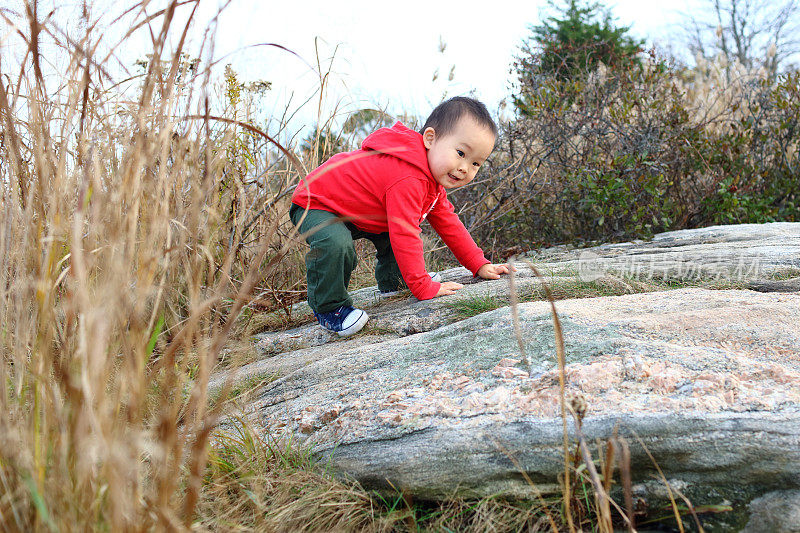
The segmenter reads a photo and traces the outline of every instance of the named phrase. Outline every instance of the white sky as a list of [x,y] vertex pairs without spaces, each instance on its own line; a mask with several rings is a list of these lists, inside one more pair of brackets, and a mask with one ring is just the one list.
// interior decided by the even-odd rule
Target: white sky
[[[533,24],[538,24],[546,4],[544,0],[501,0],[494,2],[467,0],[452,2],[414,0],[389,2],[379,2],[362,0],[270,2],[233,0],[220,17],[217,47],[218,51],[235,49],[262,42],[276,42],[291,49],[312,65],[317,64],[313,38],[319,37],[320,59],[329,60],[335,49],[328,103],[329,108],[338,100],[351,109],[362,107],[386,107],[391,114],[409,111],[423,116],[439,101],[446,90],[448,97],[472,92],[492,110],[509,94],[510,70],[516,49]],[[246,79],[265,79],[273,83],[274,105],[281,109],[289,93],[295,92],[295,102],[301,102],[319,86],[317,76],[300,59],[279,49],[259,47],[240,51],[231,57],[235,69]],[[630,25],[632,34],[646,40],[648,44],[667,42],[680,18],[680,13],[698,0],[675,0],[669,3],[617,0],[607,3],[620,24]],[[316,114],[316,106],[309,106],[309,110],[301,115],[313,120]],[[453,82],[447,81],[451,66],[455,66]],[[444,53],[439,52],[440,41],[447,45]],[[433,76],[438,70],[440,78],[434,83]]]
[[[413,0],[386,2],[358,0],[299,0],[278,2],[263,0],[231,0],[220,16],[217,27],[214,58],[223,58],[216,73],[221,77],[225,63],[231,63],[243,81],[263,79],[272,82],[272,89],[264,100],[264,115],[280,115],[288,104],[294,110],[320,87],[313,67],[318,62],[314,44],[317,38],[320,59],[327,65],[335,51],[323,117],[336,105],[345,110],[382,106],[395,115],[406,111],[424,117],[446,92],[449,97],[472,92],[495,112],[501,100],[509,95],[513,57],[522,39],[529,34],[529,27],[540,22],[546,0],[459,1]],[[635,0],[612,0],[605,2],[619,24],[631,26],[632,35],[647,40],[647,45],[673,43],[681,14],[704,0],[673,0],[669,3]],[[56,6],[55,20],[63,26],[75,23],[84,0],[40,0],[40,13]],[[197,46],[209,21],[214,16],[223,0],[202,0],[189,40]],[[150,40],[148,32],[140,29],[138,39],[128,40],[116,53],[128,66],[145,55]],[[316,122],[318,99],[313,99],[297,113],[289,129],[296,130]],[[94,18],[106,11],[117,15],[130,2],[107,0],[88,0]],[[22,11],[22,0],[0,0],[0,6]],[[253,45],[274,42],[294,51],[300,58],[281,49]],[[153,0],[147,8],[151,14],[167,3],[163,0]],[[183,17],[189,13],[190,4],[179,9]],[[440,41],[447,46],[443,53],[438,52]],[[455,66],[452,83],[446,78]],[[177,35],[180,25],[172,26]],[[440,78],[432,79],[437,70]]]

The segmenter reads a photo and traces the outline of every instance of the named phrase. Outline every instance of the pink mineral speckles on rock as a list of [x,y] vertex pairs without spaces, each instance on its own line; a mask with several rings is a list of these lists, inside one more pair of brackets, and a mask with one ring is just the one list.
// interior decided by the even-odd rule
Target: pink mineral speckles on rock
[[695,379],[692,384],[692,395],[696,397],[706,396],[720,389],[720,385],[714,381],[709,380],[705,379]]
[[403,394],[399,391],[394,391],[387,396],[387,400],[385,400],[389,403],[397,402],[401,400],[403,398]]
[[327,410],[320,415],[320,420],[324,423],[328,423],[332,421],[338,417],[340,413],[339,407],[334,407]]
[[451,385],[454,388],[458,389],[462,388],[466,385],[471,381],[469,377],[462,375],[463,376],[456,377],[452,380]]
[[473,382],[468,385],[462,389],[462,393],[471,394],[477,392],[482,392],[486,390],[486,386],[481,382]]
[[620,359],[609,359],[585,365],[570,365],[567,371],[567,375],[568,381],[577,385],[583,390],[587,392],[596,392],[608,389],[622,382],[624,375],[622,364]]
[[521,369],[513,367],[506,367],[498,365],[492,369],[492,375],[505,379],[510,379],[523,378],[528,377],[528,373]]
[[438,400],[436,406],[437,410],[437,414],[441,416],[452,417],[459,415],[461,411],[460,407],[450,398],[443,398]]
[[686,380],[687,374],[676,368],[669,367],[662,363],[650,367],[655,370],[652,376],[645,382],[651,387],[654,392],[665,393],[669,393],[674,392],[677,388],[678,384]]
[[469,410],[474,411],[481,408],[485,405],[485,399],[483,395],[477,392],[468,395],[464,400],[464,406]]
[[507,404],[509,400],[511,393],[509,389],[503,386],[500,386],[490,392],[486,398],[487,405],[494,405],[501,406]]

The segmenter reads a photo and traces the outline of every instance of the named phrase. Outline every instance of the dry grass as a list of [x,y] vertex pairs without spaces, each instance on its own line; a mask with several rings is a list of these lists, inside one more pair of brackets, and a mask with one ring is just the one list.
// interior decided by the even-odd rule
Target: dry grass
[[455,498],[437,502],[415,501],[408,495],[398,493],[381,495],[366,491],[356,483],[336,479],[312,458],[312,450],[296,442],[272,440],[269,436],[255,434],[247,423],[236,420],[222,429],[215,439],[217,444],[211,454],[203,498],[198,507],[198,526],[212,530],[229,531],[469,531],[481,532],[553,531],[553,516],[558,517],[560,499],[556,496],[540,502],[512,501],[498,497],[488,497],[478,500]]
[[[209,376],[220,363],[235,367],[241,343],[259,324],[258,313],[288,307],[302,295],[301,253],[287,218],[287,190],[314,161],[302,161],[250,123],[235,77],[229,71],[222,94],[214,93],[208,53],[213,41],[200,42],[199,61],[186,61],[184,38],[197,3],[171,1],[159,12],[144,2],[134,4],[122,19],[152,36],[152,56],[143,73],[121,83],[108,72],[120,43],[105,43],[103,29],[86,13],[83,36],[67,33],[28,1],[21,12],[0,9],[0,16],[20,30],[11,36],[26,53],[17,66],[0,62],[0,144],[3,222],[0,226],[0,311],[2,315],[0,403],[0,524],[5,531],[128,531],[204,529],[228,531],[433,530],[544,530],[591,521],[575,502],[558,518],[561,499],[518,505],[494,498],[417,505],[402,497],[382,499],[314,467],[311,451],[290,442],[272,442],[236,420],[219,426],[232,397],[247,398],[251,391],[228,386],[209,394]],[[574,475],[567,453],[566,503],[584,478]],[[48,53],[63,59],[66,69],[53,73]],[[187,25],[176,25],[176,9],[188,17]],[[356,280],[366,284],[369,260]],[[176,49],[166,50],[168,36],[175,37]],[[47,83],[47,71],[63,83]]]
[[[246,302],[272,286],[291,289],[292,263],[281,262],[293,240],[286,223],[286,202],[275,193],[297,177],[297,163],[269,164],[281,148],[255,128],[237,125],[243,118],[231,85],[223,95],[213,94],[210,65],[203,60],[212,41],[200,43],[200,61],[185,61],[184,48],[188,25],[175,25],[177,9],[190,20],[198,4],[173,2],[156,12],[144,2],[133,5],[124,19],[152,36],[152,56],[143,73],[119,84],[111,75],[114,43],[104,43],[103,32],[87,14],[81,25],[88,30],[77,38],[26,1],[21,12],[1,11],[6,23],[21,30],[8,37],[27,52],[16,66],[5,60],[0,65],[1,174],[3,223],[0,229],[2,291],[2,388],[0,392],[0,521],[6,530],[172,530],[190,527],[195,518],[209,452],[209,439],[222,412],[209,407],[207,381]],[[170,35],[178,44],[174,50],[164,49]],[[218,106],[226,116],[211,118]],[[250,178],[270,169],[258,182]],[[66,71],[52,70],[61,60]]]
[[368,494],[356,485],[340,482],[314,469],[310,451],[294,443],[273,441],[255,434],[246,424],[237,421],[222,430],[215,438],[216,445],[211,452],[203,497],[198,509],[199,525],[212,530],[287,531],[317,531],[379,529],[375,509]]

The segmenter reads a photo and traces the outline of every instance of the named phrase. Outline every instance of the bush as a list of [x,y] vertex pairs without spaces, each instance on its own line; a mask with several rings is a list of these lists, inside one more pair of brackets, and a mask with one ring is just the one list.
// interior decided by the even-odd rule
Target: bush
[[503,126],[496,152],[475,185],[459,193],[464,218],[480,240],[494,247],[570,241],[613,240],[647,237],[656,232],[716,224],[798,219],[798,117],[798,74],[786,75],[772,86],[762,74],[742,70],[728,78],[720,65],[701,64],[694,71],[678,67],[652,54],[639,65],[602,66],[569,79],[545,73],[520,73],[520,90],[514,99],[526,101],[526,108]]
[[699,218],[700,223],[716,224],[733,223],[754,223],[800,220],[800,172],[797,149],[800,132],[800,73],[796,72],[781,76],[773,86],[764,78],[751,83],[750,92],[740,105],[742,112],[727,125],[727,129],[716,141],[721,165],[728,171],[717,185],[717,189],[703,201]]

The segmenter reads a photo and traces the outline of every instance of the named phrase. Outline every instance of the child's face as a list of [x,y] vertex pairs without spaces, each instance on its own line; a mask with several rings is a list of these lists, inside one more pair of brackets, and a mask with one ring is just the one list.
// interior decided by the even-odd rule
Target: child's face
[[471,116],[462,116],[454,128],[444,136],[438,136],[433,128],[427,128],[423,133],[424,144],[427,149],[427,158],[430,169],[435,180],[447,189],[461,187],[473,180],[479,168],[492,152],[495,140],[494,134],[487,128],[479,124]]

